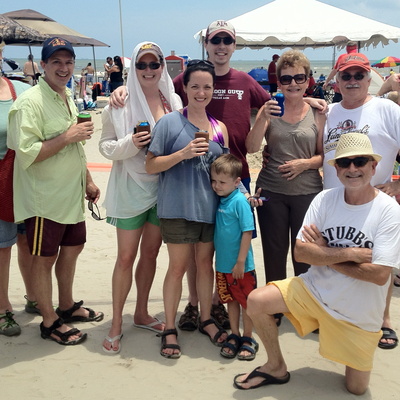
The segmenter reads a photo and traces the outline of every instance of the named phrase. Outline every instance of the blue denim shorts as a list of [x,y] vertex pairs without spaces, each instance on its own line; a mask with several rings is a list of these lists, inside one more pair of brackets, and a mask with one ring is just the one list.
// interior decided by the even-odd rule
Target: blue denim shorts
[[0,221],[0,248],[6,248],[10,247],[16,243],[17,239],[17,224],[16,224],[12,222],[8,222],[1,220]]

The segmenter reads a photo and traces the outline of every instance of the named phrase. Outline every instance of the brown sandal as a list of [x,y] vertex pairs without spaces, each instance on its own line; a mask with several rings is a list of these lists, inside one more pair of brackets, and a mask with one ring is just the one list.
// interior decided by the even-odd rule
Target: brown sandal
[[189,302],[185,308],[185,309],[179,320],[178,325],[179,329],[187,331],[192,331],[197,330],[198,326],[199,313],[198,306],[192,306]]

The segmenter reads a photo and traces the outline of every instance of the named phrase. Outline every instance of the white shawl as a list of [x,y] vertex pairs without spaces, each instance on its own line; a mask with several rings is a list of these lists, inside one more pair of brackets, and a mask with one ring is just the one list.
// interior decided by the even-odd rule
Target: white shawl
[[[133,133],[133,128],[141,121],[148,121],[150,125],[151,130],[153,130],[155,123],[154,119],[140,84],[137,77],[135,66],[137,54],[140,48],[145,44],[150,42],[142,42],[137,45],[133,52],[127,82],[127,95],[124,107],[116,109],[109,108],[108,111],[116,133],[117,139],[123,139],[124,137]],[[167,66],[164,65],[162,75],[158,85],[161,92],[173,110],[177,110],[182,108],[182,102],[179,96],[175,92],[173,83],[167,71]],[[144,168],[143,161],[138,159],[143,157],[134,157],[137,153],[142,152],[145,158],[146,149],[140,150],[133,146],[136,150],[136,154],[132,157],[123,160],[130,176],[139,184],[143,177]],[[149,175],[148,180],[154,180],[154,176]],[[137,181],[137,173],[141,174],[140,179]]]

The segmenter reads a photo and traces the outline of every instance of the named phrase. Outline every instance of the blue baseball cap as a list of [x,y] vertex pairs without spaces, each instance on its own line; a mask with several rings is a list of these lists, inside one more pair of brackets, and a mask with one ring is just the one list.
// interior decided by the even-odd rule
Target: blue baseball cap
[[60,37],[53,37],[45,40],[43,44],[41,56],[42,61],[44,61],[50,58],[56,51],[63,50],[70,52],[74,59],[76,56],[74,50],[70,42]]

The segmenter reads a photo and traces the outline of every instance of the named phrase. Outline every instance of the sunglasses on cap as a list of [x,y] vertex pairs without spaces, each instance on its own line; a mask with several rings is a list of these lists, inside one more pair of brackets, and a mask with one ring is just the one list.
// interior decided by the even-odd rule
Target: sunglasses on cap
[[[97,205],[98,204],[93,203],[93,201],[89,201],[88,204],[88,208],[90,212],[91,210],[91,215],[94,219],[98,221],[106,219],[107,218],[101,218],[99,209]],[[94,209],[95,206],[95,211]]]
[[354,159],[346,158],[340,158],[335,161],[336,164],[341,168],[349,168],[352,163],[356,168],[364,167],[368,162],[373,160],[369,157],[365,157],[361,156],[359,157],[355,157]]
[[217,45],[221,43],[221,41],[222,41],[224,45],[230,45],[236,41],[230,36],[223,37],[215,36],[209,40],[212,44]]
[[291,75],[284,75],[279,78],[280,83],[283,85],[287,85],[291,84],[292,80],[294,80],[296,84],[301,84],[306,82],[307,78],[306,74],[297,74],[293,76]]
[[153,62],[148,63],[142,62],[137,62],[135,65],[136,69],[140,70],[144,70],[148,67],[152,70],[156,70],[160,68],[161,64],[162,63],[151,61]]
[[195,59],[188,62],[187,67],[190,67],[201,64],[209,67],[214,68],[214,64],[206,60],[196,59]]
[[360,81],[363,80],[366,75],[360,72],[357,72],[353,75],[352,75],[348,73],[344,73],[340,75],[340,79],[341,79],[344,81],[350,81],[353,77],[356,81]]

